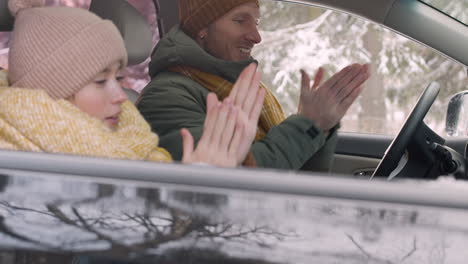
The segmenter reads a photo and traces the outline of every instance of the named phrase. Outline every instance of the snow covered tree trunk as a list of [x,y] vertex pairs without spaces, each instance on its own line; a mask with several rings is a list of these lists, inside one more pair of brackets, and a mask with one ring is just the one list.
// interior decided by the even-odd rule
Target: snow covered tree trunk
[[370,55],[371,61],[370,67],[371,71],[371,77],[365,84],[361,99],[361,110],[359,113],[359,125],[362,131],[369,131],[381,134],[385,134],[385,127],[387,127],[385,118],[381,118],[386,116],[385,94],[385,88],[383,79],[381,75],[378,71],[380,53],[383,47],[378,33],[372,25],[368,25],[368,31],[363,37],[363,41],[364,47]]

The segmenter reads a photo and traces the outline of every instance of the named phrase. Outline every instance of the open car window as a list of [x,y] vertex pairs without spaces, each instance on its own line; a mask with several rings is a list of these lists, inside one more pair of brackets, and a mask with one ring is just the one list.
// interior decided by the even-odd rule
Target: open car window
[[[441,84],[442,90],[426,119],[429,126],[441,135],[445,136],[445,118],[448,101],[452,95],[467,88],[467,80],[466,67],[427,47],[387,29],[382,26],[356,16],[336,11],[318,8],[302,4],[278,1],[262,0],[260,28],[263,40],[254,51],[254,57],[259,60],[266,85],[275,92],[288,114],[296,113],[300,87],[300,69],[304,69],[312,76],[322,65],[326,69],[329,75],[354,62],[371,64],[372,76],[365,86],[362,94],[341,122],[341,131],[386,135],[395,135],[422,91],[430,82],[435,81]],[[462,5],[466,5],[466,1],[458,1]],[[462,8],[462,13],[468,10]]]

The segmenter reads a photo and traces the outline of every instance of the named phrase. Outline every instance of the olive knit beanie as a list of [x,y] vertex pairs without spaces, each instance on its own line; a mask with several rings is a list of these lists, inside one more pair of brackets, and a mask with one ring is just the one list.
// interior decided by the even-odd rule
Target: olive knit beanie
[[122,67],[126,67],[127,55],[123,40],[116,26],[111,22],[100,18],[94,14],[81,8],[61,7],[44,7],[44,0],[8,0],[10,12],[15,16],[15,21],[9,55],[9,70],[8,77],[11,86],[34,89],[44,89],[53,99],[68,98],[92,81],[95,76],[114,62],[120,62]]
[[246,3],[252,2],[253,3],[259,4],[258,0],[179,0],[179,23],[182,29],[193,38],[195,38],[199,31],[206,27],[227,13],[234,8]]

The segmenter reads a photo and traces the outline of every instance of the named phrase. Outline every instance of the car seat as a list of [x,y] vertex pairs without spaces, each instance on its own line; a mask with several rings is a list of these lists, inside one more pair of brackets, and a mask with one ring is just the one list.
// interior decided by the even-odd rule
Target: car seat
[[[117,26],[124,40],[126,49],[128,54],[128,66],[136,65],[145,61],[149,56],[152,50],[152,35],[150,27],[144,17],[130,4],[125,0],[92,0],[89,10],[102,18],[110,20]],[[124,88],[128,98],[128,100],[134,103],[138,99],[139,95],[136,91],[130,89]],[[108,4],[112,3],[112,7]]]
[[0,0],[0,32],[8,32],[12,30],[13,28],[14,22],[14,18],[10,13],[10,12],[8,8],[8,0]]
[[[90,8],[90,11],[105,19],[111,20],[117,27],[123,37],[128,55],[128,66],[136,65],[146,60],[149,56],[152,50],[152,35],[150,27],[144,17],[130,4],[125,0],[92,0]],[[8,6],[8,0],[0,0],[0,31],[8,32],[13,30],[14,18],[10,13]],[[134,90],[124,88],[128,98],[130,101],[135,102],[140,95]]]

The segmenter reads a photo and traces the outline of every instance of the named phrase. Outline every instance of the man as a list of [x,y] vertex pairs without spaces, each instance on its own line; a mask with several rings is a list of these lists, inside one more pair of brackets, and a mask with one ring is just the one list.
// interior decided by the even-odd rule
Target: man
[[[137,105],[140,111],[161,138],[161,146],[169,150],[175,159],[180,159],[182,150],[181,139],[178,131],[183,127],[188,128],[197,141],[200,137],[206,112],[205,98],[210,91],[215,92],[221,99],[228,96],[233,98],[235,104],[243,104],[249,100],[251,96],[230,95],[232,85],[236,80],[243,69],[254,61],[251,55],[252,48],[262,41],[257,26],[260,15],[258,0],[179,0],[180,10],[180,24],[159,42],[153,53],[149,74],[153,79],[144,90]],[[251,152],[258,167],[289,169],[304,169],[327,170],[332,160],[336,139],[336,129],[341,119],[360,92],[363,83],[369,76],[367,65],[355,64],[347,67],[322,84],[323,70],[319,70],[311,87],[307,73],[302,72],[302,87],[298,114],[289,117],[285,120],[281,107],[271,92],[267,88],[263,110],[258,127],[256,140],[251,147]]]

